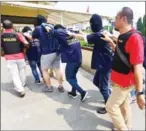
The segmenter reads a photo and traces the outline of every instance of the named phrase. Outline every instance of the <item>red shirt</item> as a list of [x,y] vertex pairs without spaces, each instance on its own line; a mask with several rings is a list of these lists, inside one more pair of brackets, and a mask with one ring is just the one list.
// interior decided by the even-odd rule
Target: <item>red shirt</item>
[[[142,38],[139,33],[135,33],[131,35],[127,42],[125,47],[125,51],[129,54],[130,54],[130,64],[133,65],[142,64],[144,60],[144,42]],[[135,85],[135,79],[134,74],[133,72],[129,72],[131,73],[124,75],[126,74],[122,74],[117,72],[113,70],[112,69],[111,75],[111,79],[114,83],[119,85],[123,87],[123,88],[127,88],[129,86]]]
[[[13,60],[24,59],[24,53],[16,53],[18,54],[6,55],[4,56],[6,60]],[[21,33],[17,33],[16,31],[16,33],[18,36],[19,41],[22,43],[26,43],[26,40]],[[5,29],[3,33],[10,33],[15,31],[12,29],[6,29],[6,31]]]

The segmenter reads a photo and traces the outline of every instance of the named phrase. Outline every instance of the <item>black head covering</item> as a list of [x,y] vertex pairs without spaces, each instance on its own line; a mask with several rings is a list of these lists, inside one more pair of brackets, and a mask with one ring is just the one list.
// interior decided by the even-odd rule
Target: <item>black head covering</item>
[[101,17],[97,14],[93,14],[91,18],[90,19],[90,25],[93,32],[98,32],[102,29],[103,29],[102,21]]
[[54,29],[67,29],[65,27],[60,24],[56,24],[54,27]]
[[22,29],[23,34],[24,33],[30,31],[32,31],[30,27],[26,26]]
[[36,26],[39,26],[43,23],[47,23],[47,19],[43,16],[42,15],[38,15],[36,19]]

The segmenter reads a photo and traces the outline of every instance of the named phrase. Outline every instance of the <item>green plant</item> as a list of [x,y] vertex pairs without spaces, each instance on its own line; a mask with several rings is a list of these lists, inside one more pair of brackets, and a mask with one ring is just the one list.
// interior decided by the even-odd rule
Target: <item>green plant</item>
[[81,40],[80,42],[81,46],[88,46],[88,43],[84,42],[86,41]]
[[144,15],[143,18],[139,18],[137,22],[137,30],[139,30],[145,37],[146,33],[146,15]]
[[108,32],[112,32],[113,28],[113,26],[108,25],[103,27],[104,29],[110,31]]
[[93,32],[90,30],[83,30],[83,32],[89,34]]
[[80,41],[81,47],[85,47],[93,49],[91,48],[93,48],[93,44],[89,44],[86,42],[82,40]]

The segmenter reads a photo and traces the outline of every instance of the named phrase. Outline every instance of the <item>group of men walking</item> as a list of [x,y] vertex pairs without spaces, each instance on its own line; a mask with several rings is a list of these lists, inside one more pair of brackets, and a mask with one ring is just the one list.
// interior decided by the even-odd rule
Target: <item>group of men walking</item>
[[[77,92],[79,92],[81,96],[81,101],[84,101],[88,93],[78,83],[76,75],[82,63],[82,56],[80,44],[79,40],[81,39],[85,41],[90,44],[94,44],[91,64],[91,68],[96,70],[95,76],[93,81],[94,85],[98,87],[104,99],[105,104],[107,108],[101,108],[96,111],[99,113],[104,114],[107,112],[109,113],[112,119],[114,125],[116,129],[121,130],[131,130],[132,126],[131,121],[131,113],[129,97],[131,89],[135,85],[138,106],[142,109],[146,108],[145,107],[145,102],[143,89],[142,68],[143,63],[144,59],[144,42],[141,35],[132,27],[133,16],[133,12],[129,7],[124,7],[118,13],[115,20],[115,28],[120,34],[117,38],[108,33],[104,31],[101,17],[96,14],[92,15],[90,22],[90,26],[93,33],[89,34],[76,33],[71,31],[67,29],[63,26],[58,24],[58,25],[53,26],[47,23],[46,17],[40,15],[37,17],[34,32],[28,27],[24,27],[23,31],[23,35],[19,33],[14,32],[12,22],[8,20],[3,21],[3,28],[5,29],[1,36],[2,39],[1,44],[1,55],[4,55],[7,62],[7,66],[10,71],[12,75],[13,81],[17,91],[21,97],[25,95],[24,89],[25,85],[25,68],[24,52],[26,52],[27,57],[35,79],[35,81],[38,85],[40,83],[40,79],[36,69],[36,65],[38,66],[41,75],[46,85],[43,89],[44,92],[52,92],[54,87],[53,86],[50,79],[50,75],[48,73],[48,69],[54,69],[58,83],[58,92],[64,92],[63,81],[62,73],[60,69],[60,59],[63,63],[67,63],[65,71],[66,79],[72,87],[72,88],[68,95],[74,98],[78,97],[77,96]],[[111,93],[110,86],[110,76],[113,83],[113,88]]]

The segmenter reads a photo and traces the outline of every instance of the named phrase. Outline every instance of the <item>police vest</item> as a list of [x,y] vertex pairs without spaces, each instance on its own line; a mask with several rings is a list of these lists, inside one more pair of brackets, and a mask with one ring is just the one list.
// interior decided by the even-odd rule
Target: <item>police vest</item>
[[18,37],[16,33],[3,33],[1,36],[1,42],[3,50],[5,54],[6,55],[15,54],[23,52],[22,48],[23,50],[23,45],[18,39]]
[[[126,65],[120,57],[117,51],[117,48],[115,51],[114,59],[113,57],[112,69],[117,72],[123,74],[128,74],[131,70],[132,72],[132,67],[130,68]],[[126,44],[128,40],[132,33],[131,31],[128,32],[119,36],[117,45],[121,52],[125,57],[129,62],[130,60],[130,56],[125,50]]]

